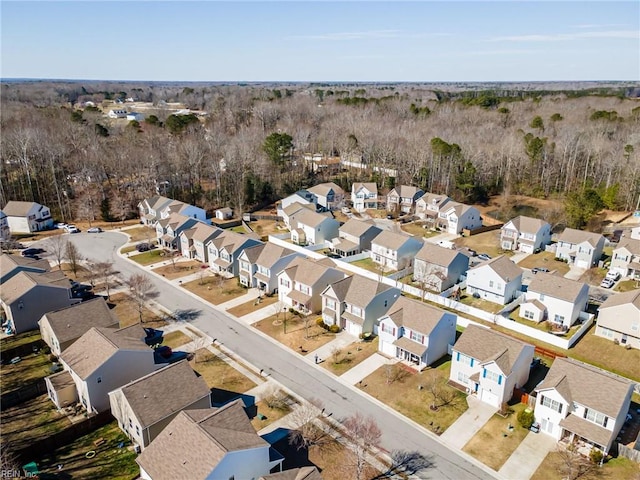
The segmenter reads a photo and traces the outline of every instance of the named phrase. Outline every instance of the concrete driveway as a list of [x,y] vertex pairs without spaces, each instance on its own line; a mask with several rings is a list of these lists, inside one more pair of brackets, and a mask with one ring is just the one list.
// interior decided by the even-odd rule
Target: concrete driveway
[[528,480],[535,472],[546,456],[550,451],[554,450],[557,444],[556,440],[550,436],[542,433],[535,433],[529,432],[507,461],[503,465],[498,473],[503,478],[513,480]]
[[573,280],[579,280],[579,279],[586,271],[586,269],[578,267],[572,266],[570,266],[570,270],[564,275],[564,279],[565,278]]
[[443,442],[449,446],[456,449],[461,449],[484,425],[497,411],[497,408],[479,400],[476,396],[468,395],[467,400],[469,407],[440,437]]

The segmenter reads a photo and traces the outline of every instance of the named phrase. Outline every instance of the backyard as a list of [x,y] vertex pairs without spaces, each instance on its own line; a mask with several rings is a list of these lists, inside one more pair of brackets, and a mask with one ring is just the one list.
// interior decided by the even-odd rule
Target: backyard
[[[131,446],[129,440],[114,421],[88,434],[78,438],[73,442],[57,449],[41,458],[35,460],[41,473],[40,478],[101,478],[113,480],[130,480],[136,478],[140,471],[135,461],[136,455]],[[87,452],[94,451],[96,455],[87,459]],[[94,443],[99,439],[105,440],[98,445]]]
[[[111,295],[108,304],[120,321],[120,327],[122,328],[139,323],[140,321],[138,306],[132,298],[124,292],[122,292]],[[143,325],[146,327],[158,328],[167,325],[165,321],[155,313],[143,306],[142,313]]]
[[463,448],[463,451],[471,455],[486,465],[495,470],[499,470],[506,461],[520,444],[527,434],[528,430],[524,428],[518,423],[517,418],[518,413],[528,407],[523,404],[517,404],[510,407],[506,418],[498,414],[494,414],[488,421],[469,441]]
[[482,299],[481,298],[477,298],[469,294],[465,293],[461,295],[459,302],[469,306],[477,308],[494,314],[500,311],[504,306],[500,304]]
[[614,288],[615,291],[620,292],[625,292],[638,289],[640,288],[640,280],[621,280]]
[[379,275],[383,275],[394,272],[394,270],[388,269],[379,264],[375,263],[371,258],[363,258],[365,259],[358,260],[350,263],[353,265],[375,273]]
[[28,384],[36,382],[52,373],[49,369],[52,363],[49,359],[49,355],[44,353],[44,349],[39,352],[20,357],[20,361],[14,364],[10,363],[2,366],[0,378],[2,386],[2,393],[5,394]]
[[[639,471],[638,464],[624,457],[619,457],[610,460],[604,464],[602,468],[596,472],[598,478],[609,480],[637,480]],[[556,450],[548,454],[542,462],[530,480],[562,480],[566,479],[566,465],[561,456]]]
[[519,267],[531,269],[537,267],[541,267],[549,269],[552,272],[556,273],[561,276],[563,276],[571,269],[567,263],[555,259],[555,252],[545,252],[529,255],[518,263]]
[[202,376],[207,383],[208,387],[213,391],[212,396],[214,402],[221,403],[236,397],[256,386],[256,384],[226,362],[206,349],[201,349],[196,352],[194,357],[190,362],[192,368]]
[[30,400],[23,402],[18,405],[5,409],[0,413],[2,436],[3,443],[10,444],[15,452],[28,447],[31,442],[53,433],[60,431],[67,427],[71,422],[65,415],[58,413],[55,406],[45,393]]
[[15,348],[21,345],[35,342],[41,339],[41,335],[39,330],[34,330],[15,335],[5,337],[0,340],[0,348],[3,352],[9,349]]
[[254,327],[278,341],[298,353],[305,354],[312,351],[329,342],[335,338],[335,334],[328,332],[316,324],[316,316],[313,315],[308,317],[308,323],[306,327],[303,318],[289,312],[285,312],[277,315],[272,315],[253,324]]
[[378,351],[378,339],[375,337],[365,341],[358,341],[339,349],[333,351],[330,357],[323,359],[320,365],[335,375],[340,376],[348,370],[354,367]]
[[455,239],[454,244],[458,247],[464,246],[476,251],[478,254],[485,253],[489,255],[493,258],[505,252],[500,247],[500,230],[494,230],[474,235]]
[[409,223],[405,224],[400,224],[401,230],[414,236],[427,238],[435,236],[441,232],[433,231],[427,228],[427,229],[423,228],[423,225],[414,223]]
[[[465,394],[453,388],[447,384],[451,361],[449,357],[444,357],[449,359],[441,362],[434,368],[430,368],[418,373],[401,364],[383,366],[357,384],[360,389],[401,413],[417,423],[439,435],[443,433],[468,407]],[[436,392],[438,398],[434,399],[430,391]],[[439,407],[435,410],[429,407],[434,403]]]
[[176,261],[173,265],[170,260],[166,265],[152,269],[152,271],[170,280],[183,277],[191,274],[198,273],[202,268],[206,269],[206,265],[204,265],[200,262],[193,260],[188,261]]
[[204,300],[216,305],[224,303],[247,293],[247,289],[238,284],[238,278],[231,278],[227,279],[221,276],[207,276],[201,279],[197,279],[183,284],[181,286],[191,292],[199,296]]

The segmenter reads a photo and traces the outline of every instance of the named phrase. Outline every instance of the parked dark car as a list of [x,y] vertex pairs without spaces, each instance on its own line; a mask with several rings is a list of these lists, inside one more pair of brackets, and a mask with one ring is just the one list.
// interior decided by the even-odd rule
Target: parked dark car
[[539,433],[540,429],[540,424],[536,422],[534,422],[531,426],[529,430],[534,433]]
[[27,248],[21,252],[21,256],[26,257],[33,257],[42,252],[43,250],[39,248]]
[[482,253],[478,255],[477,258],[483,261],[486,261],[491,260],[492,257],[485,253]]
[[151,250],[152,246],[151,244],[147,243],[141,243],[137,245],[136,246],[136,250],[139,252],[145,252]]
[[547,273],[550,271],[550,270],[544,267],[535,267],[531,270],[533,274],[536,274],[540,272]]

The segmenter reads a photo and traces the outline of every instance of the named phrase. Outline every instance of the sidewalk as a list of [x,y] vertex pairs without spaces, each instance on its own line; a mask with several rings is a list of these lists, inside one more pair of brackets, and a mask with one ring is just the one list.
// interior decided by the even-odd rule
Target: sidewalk
[[497,411],[497,408],[481,401],[473,395],[468,395],[467,400],[469,407],[439,438],[448,446],[452,448],[461,450],[464,446],[484,425]]
[[[275,314],[274,305],[266,305],[268,306],[259,309],[253,312],[247,314],[241,317],[235,317],[239,320],[246,324],[250,325]],[[232,314],[226,312],[230,315]]]
[[256,288],[250,288],[244,295],[237,297],[226,302],[216,306],[221,310],[226,310],[250,301],[255,301],[260,295],[260,291]]
[[378,353],[376,353],[371,356],[346,372],[342,375],[339,378],[350,385],[354,385],[384,365],[392,363],[397,363],[396,359],[391,360]]
[[527,480],[534,474],[549,452],[555,449],[557,444],[555,439],[550,436],[543,433],[536,433],[529,432],[507,461],[503,465],[497,473],[504,478],[516,480]]

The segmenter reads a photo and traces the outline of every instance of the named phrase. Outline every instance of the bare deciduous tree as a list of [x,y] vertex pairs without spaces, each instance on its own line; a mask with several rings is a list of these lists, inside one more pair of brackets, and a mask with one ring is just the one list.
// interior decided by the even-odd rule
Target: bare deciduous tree
[[343,425],[347,430],[352,440],[352,450],[354,454],[354,461],[355,479],[360,480],[365,478],[364,476],[367,471],[367,457],[371,454],[371,450],[378,447],[382,436],[382,432],[372,416],[365,416],[358,412],[343,421]]
[[306,402],[296,407],[290,415],[291,422],[297,426],[289,432],[289,443],[299,449],[307,449],[313,446],[321,446],[331,441],[331,429],[323,421],[316,425],[315,420],[321,413],[324,409],[321,402],[313,399],[309,402]]
[[457,397],[457,394],[454,390],[443,385],[443,380],[440,375],[432,374],[428,380],[426,386],[427,390],[432,397],[432,401],[430,407],[431,409],[436,410],[441,407],[451,405]]
[[143,274],[132,274],[127,281],[131,296],[136,304],[138,310],[140,323],[143,323],[143,311],[149,295],[153,290],[153,284],[149,277]]
[[111,279],[114,274],[113,267],[113,262],[107,261],[103,261],[101,262],[95,262],[92,269],[97,277],[97,278],[101,279],[104,284],[104,287],[106,291],[107,299],[110,300],[110,283]]
[[565,448],[559,447],[557,451],[560,461],[560,470],[563,474],[563,478],[567,480],[585,480],[597,478],[601,475],[601,470],[599,466],[591,461],[579,453],[573,445],[570,445]]
[[278,388],[274,386],[271,386],[265,391],[263,396],[263,400],[268,407],[272,409],[285,410],[289,407],[289,397],[283,390]]
[[56,261],[58,266],[60,270],[62,261],[65,257],[66,251],[67,239],[62,235],[55,235],[50,237],[46,240],[46,244],[47,248],[52,254]]
[[71,269],[75,277],[77,277],[77,273],[81,263],[84,258],[77,246],[73,242],[67,241],[65,251],[65,257],[68,262]]

